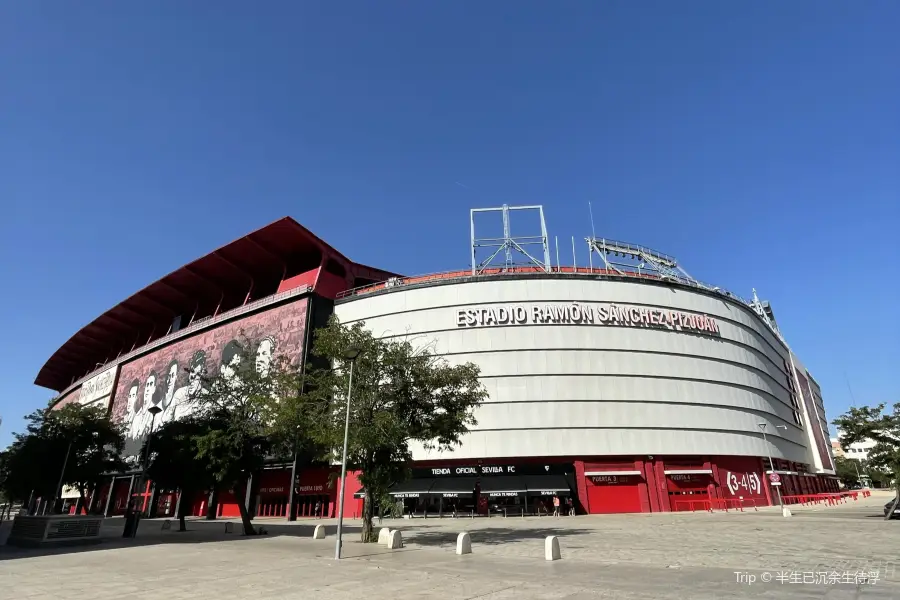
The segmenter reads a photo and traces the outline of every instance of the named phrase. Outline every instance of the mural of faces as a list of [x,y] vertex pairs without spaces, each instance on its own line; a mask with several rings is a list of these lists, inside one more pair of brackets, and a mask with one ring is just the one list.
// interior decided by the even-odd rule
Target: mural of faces
[[[171,420],[183,418],[195,413],[202,403],[204,375],[216,373],[232,379],[248,368],[263,376],[270,373],[275,355],[284,356],[298,366],[305,346],[307,302],[306,298],[212,328],[179,340],[121,366],[117,387],[114,391],[111,414],[113,419],[127,424],[125,456],[138,455],[144,438],[150,431]],[[147,409],[155,405],[162,410],[154,419]],[[252,345],[245,349],[238,340],[246,340]]]
[[219,368],[222,375],[228,380],[232,380],[240,371],[243,358],[243,350],[236,340],[231,340],[226,344],[222,354]]
[[156,392],[157,388],[156,383],[157,379],[157,375],[155,371],[151,371],[146,380],[144,387],[143,407],[148,408],[156,404]]
[[163,402],[165,408],[173,401],[176,390],[176,385],[179,366],[176,361],[172,361],[169,366],[166,377],[166,387]]
[[206,374],[206,354],[201,350],[195,353],[192,358],[189,366],[188,383],[187,390],[189,395],[193,397],[199,393],[202,385],[202,379]]
[[276,345],[275,340],[272,336],[265,336],[258,344],[255,356],[254,368],[259,375],[263,377],[267,376],[271,367],[272,361],[274,357]]
[[138,391],[141,383],[137,380],[134,380],[130,386],[127,398],[127,408],[130,415],[133,416],[139,411],[138,399]]

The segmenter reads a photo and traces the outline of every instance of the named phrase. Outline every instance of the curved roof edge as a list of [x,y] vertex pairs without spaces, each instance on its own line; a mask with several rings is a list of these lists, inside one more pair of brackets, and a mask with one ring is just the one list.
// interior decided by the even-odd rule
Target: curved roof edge
[[[168,334],[179,319],[188,320],[185,326],[197,319],[218,314],[277,293],[282,282],[297,275],[320,269],[342,280],[347,290],[363,283],[393,278],[394,273],[355,263],[290,217],[283,217],[175,270],[112,307],[76,332],[50,357],[37,374],[34,384],[60,392],[118,357]],[[336,278],[330,277],[332,287]]]

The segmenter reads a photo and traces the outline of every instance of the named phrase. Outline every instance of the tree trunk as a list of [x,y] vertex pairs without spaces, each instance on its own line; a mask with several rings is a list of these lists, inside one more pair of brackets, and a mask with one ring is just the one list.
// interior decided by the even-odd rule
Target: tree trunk
[[86,510],[86,491],[84,487],[78,484],[79,498],[79,502],[77,502],[75,506],[76,510],[74,514],[77,515],[82,511],[80,510]]
[[362,523],[361,542],[366,543],[377,542],[377,536],[374,531],[373,523],[374,509],[372,492],[368,488],[365,490],[364,509],[363,507]]
[[216,519],[218,503],[218,489],[214,489],[209,492],[207,503],[206,514],[205,518],[208,520],[214,520]]
[[180,499],[178,503],[178,513],[177,517],[179,521],[179,532],[187,531],[185,518],[189,507],[190,502],[185,500],[194,497],[194,494],[188,495],[183,488],[180,492]]
[[299,472],[298,463],[298,451],[294,451],[291,473],[291,486],[289,490],[288,508],[287,521],[296,521],[297,492]]
[[235,493],[245,536],[252,536],[257,534],[252,524],[245,502],[246,491],[247,487],[248,478],[234,486]]
[[889,509],[885,515],[885,520],[889,520],[893,518],[894,512],[900,505],[900,472],[894,473],[895,497]]

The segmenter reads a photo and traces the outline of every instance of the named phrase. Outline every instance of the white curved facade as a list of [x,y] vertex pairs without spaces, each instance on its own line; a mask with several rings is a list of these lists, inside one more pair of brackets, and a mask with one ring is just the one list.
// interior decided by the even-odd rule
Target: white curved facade
[[[390,289],[337,302],[335,313],[345,325],[361,320],[379,337],[405,337],[417,345],[428,345],[452,363],[477,363],[490,398],[477,410],[478,423],[455,451],[445,456],[416,449],[415,460],[497,458],[531,456],[729,455],[777,458],[814,465],[798,406],[792,402],[788,371],[790,353],[759,317],[743,305],[720,295],[653,282],[646,283],[594,278],[530,275],[517,278],[500,277]],[[629,326],[599,323],[597,308],[608,311],[611,303],[636,317],[640,311],[662,311],[668,325],[650,325],[649,320]],[[557,310],[574,303],[594,316],[594,321],[534,323],[534,308]],[[465,311],[506,308],[506,322],[468,325]],[[709,316],[717,331],[690,330],[688,316]],[[758,424],[767,423],[768,441],[764,441]],[[514,322],[517,311],[527,313],[524,322]]]

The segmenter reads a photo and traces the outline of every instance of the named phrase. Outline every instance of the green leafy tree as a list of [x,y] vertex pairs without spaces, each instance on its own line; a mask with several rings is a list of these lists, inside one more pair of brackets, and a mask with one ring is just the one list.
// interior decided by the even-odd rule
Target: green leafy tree
[[82,506],[86,506],[87,495],[99,489],[109,473],[119,471],[123,466],[120,456],[125,441],[121,429],[107,419],[105,409],[69,404],[58,410],[47,409],[35,411],[26,417],[27,424],[25,433],[14,435],[14,442],[5,453],[3,481],[4,490],[10,498],[24,502],[31,498],[56,499],[60,491],[60,484],[74,487],[78,490]]
[[197,447],[197,457],[205,462],[219,490],[231,490],[236,498],[245,535],[256,535],[244,500],[249,478],[263,467],[266,457],[270,456],[272,447],[267,434],[268,425],[267,420],[272,411],[270,406],[273,401],[273,385],[271,376],[257,371],[250,362],[250,343],[242,337],[230,350],[226,349],[224,363],[217,374],[204,377],[202,388],[191,398],[197,408],[197,416],[210,426],[204,434],[194,437]]
[[208,434],[212,425],[201,418],[189,417],[173,421],[167,422],[150,436],[145,444],[142,454],[149,448],[150,461],[147,470],[148,477],[160,488],[179,490],[181,500],[178,504],[179,531],[186,531],[185,519],[191,507],[191,500],[199,493],[213,488],[216,483],[206,462],[199,458],[198,440]]
[[14,435],[14,441],[4,453],[2,464],[2,483],[4,494],[14,501],[27,504],[31,498],[53,499],[56,495],[58,480],[63,464],[67,443],[44,425],[44,409],[32,413],[26,417],[27,424],[25,433]]
[[[409,464],[412,458],[410,444],[417,443],[428,449],[451,450],[459,444],[461,438],[476,421],[473,411],[488,395],[479,378],[479,368],[473,364],[451,365],[433,354],[429,347],[417,348],[408,341],[376,339],[360,322],[346,327],[333,316],[328,325],[316,332],[313,353],[335,367],[310,370],[308,376],[313,382],[310,393],[323,405],[331,400],[325,438],[329,447],[335,448],[339,457],[342,449],[351,361],[346,358],[358,350],[353,366],[348,449],[348,469],[361,471],[360,480],[366,490],[361,538],[364,543],[376,541],[373,525],[374,499],[385,497],[390,486],[409,477]],[[345,494],[353,494],[356,490],[346,489]]]
[[[121,426],[108,420],[106,408],[85,406],[71,404],[48,414],[48,420],[58,420],[58,425],[65,440],[72,444],[69,448],[69,457],[65,470],[64,483],[78,490],[82,506],[87,507],[87,499],[88,493],[95,502],[98,498],[97,492],[111,473],[121,472],[126,467],[121,457],[124,446],[124,434]],[[97,506],[90,506],[90,510],[97,510]]]
[[854,464],[855,460],[842,457],[834,457],[836,475],[847,488],[851,487],[856,484],[861,484],[860,479],[857,475],[857,468],[862,474],[862,464]]
[[[263,404],[268,411],[264,418],[273,458],[292,461],[292,486],[294,487],[302,469],[318,463],[325,464],[330,456],[329,449],[323,442],[327,437],[328,403],[319,401],[306,393],[306,374],[285,357],[278,357],[273,363],[267,374],[272,387],[272,401]],[[288,511],[288,520],[295,520],[296,494],[291,494],[293,502]]]
[[890,412],[885,411],[886,405],[883,403],[873,407],[851,407],[849,411],[832,422],[842,432],[841,443],[845,450],[853,443],[869,439],[875,442],[875,446],[868,451],[869,472],[881,471],[889,474],[897,491],[893,505],[885,518],[890,518],[900,502],[900,403],[894,404]]

